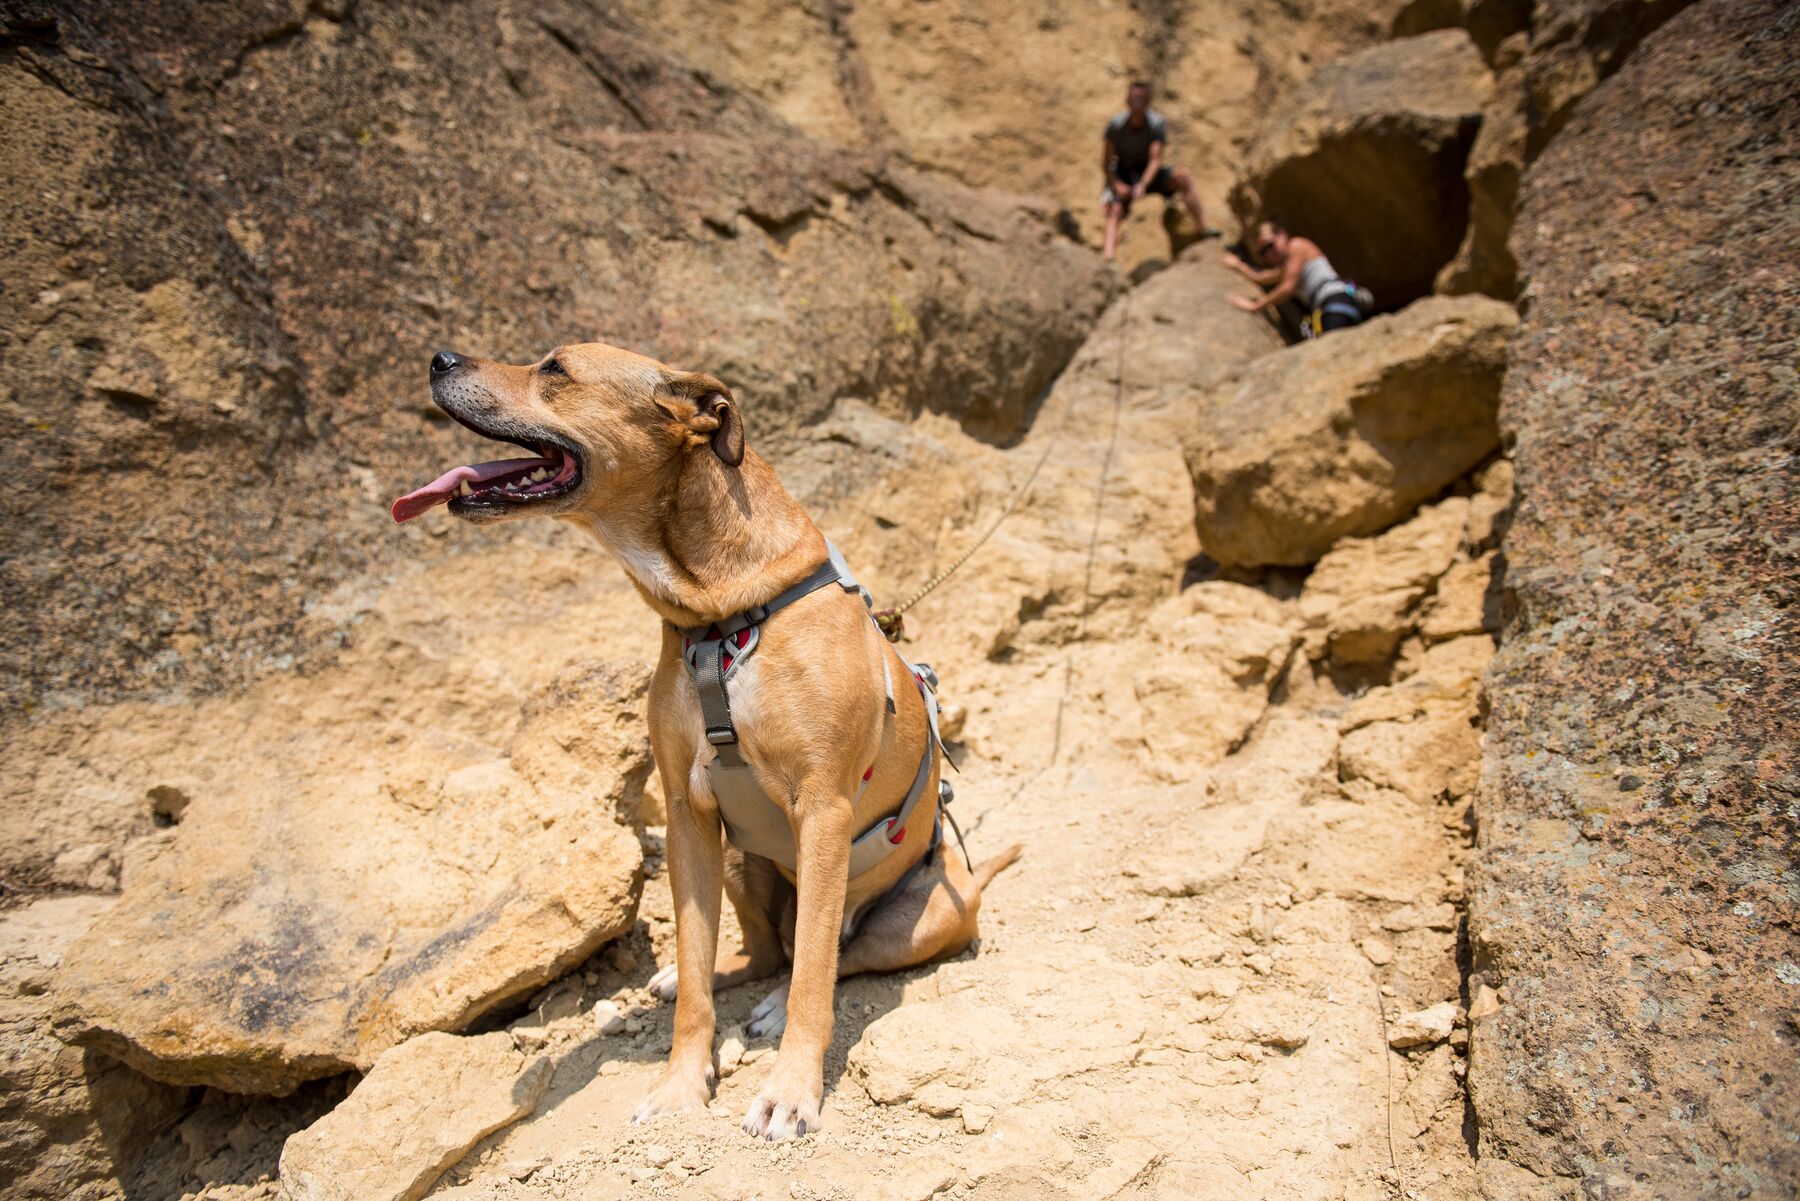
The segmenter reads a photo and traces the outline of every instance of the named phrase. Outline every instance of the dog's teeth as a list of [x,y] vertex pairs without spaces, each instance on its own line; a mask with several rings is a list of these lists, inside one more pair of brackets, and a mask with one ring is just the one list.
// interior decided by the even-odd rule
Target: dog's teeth
[[533,472],[530,478],[534,482],[540,482],[545,479],[549,478],[549,471],[544,468],[540,468]]
[[458,490],[458,495],[464,497],[469,497],[472,493],[469,483],[465,480],[460,483]]

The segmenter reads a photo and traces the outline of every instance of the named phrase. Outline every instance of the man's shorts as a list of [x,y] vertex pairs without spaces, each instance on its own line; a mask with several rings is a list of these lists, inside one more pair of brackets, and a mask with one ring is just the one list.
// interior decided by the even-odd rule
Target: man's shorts
[[[1169,197],[1177,194],[1172,172],[1168,166],[1161,166],[1149,182],[1145,192]],[[1128,194],[1122,197],[1114,195],[1110,181],[1103,190],[1101,200],[1102,205],[1120,203],[1128,214],[1133,198]],[[1139,174],[1121,170],[1117,172],[1122,182],[1129,186],[1135,185]]]

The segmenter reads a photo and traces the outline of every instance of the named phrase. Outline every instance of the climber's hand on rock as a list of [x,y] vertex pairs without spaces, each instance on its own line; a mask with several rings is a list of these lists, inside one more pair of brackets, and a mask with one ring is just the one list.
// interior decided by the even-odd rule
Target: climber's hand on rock
[[1229,302],[1235,307],[1246,312],[1258,312],[1262,306],[1260,302],[1241,296],[1233,294],[1228,297]]

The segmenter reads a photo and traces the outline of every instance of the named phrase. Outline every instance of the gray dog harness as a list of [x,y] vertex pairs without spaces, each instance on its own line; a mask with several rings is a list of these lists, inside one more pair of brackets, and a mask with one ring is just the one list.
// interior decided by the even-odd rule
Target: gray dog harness
[[[827,543],[829,559],[803,580],[769,601],[707,626],[684,629],[684,659],[698,691],[708,739],[717,755],[705,768],[731,843],[745,852],[770,859],[791,871],[797,871],[797,850],[786,808],[766,795],[744,757],[730,711],[728,682],[757,648],[761,625],[786,607],[820,589],[833,585],[861,595],[866,608],[872,607],[872,597],[860,586],[835,546]],[[942,753],[935,688],[936,679],[928,665],[906,665],[925,703],[929,733],[911,786],[895,815],[881,818],[852,841],[848,874],[853,878],[883,862],[904,840],[907,822],[926,790],[936,755]],[[891,671],[884,654],[883,669],[887,722],[896,712]],[[857,796],[869,786],[875,769],[872,764],[862,777]]]

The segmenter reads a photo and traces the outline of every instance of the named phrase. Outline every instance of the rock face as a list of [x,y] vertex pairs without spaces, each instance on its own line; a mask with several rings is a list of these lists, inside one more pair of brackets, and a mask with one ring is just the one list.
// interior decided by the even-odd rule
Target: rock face
[[1577,103],[1617,69],[1647,35],[1694,1],[1690,0],[1535,0],[1532,13],[1531,46],[1528,70],[1533,118],[1530,151],[1533,158],[1562,129]]
[[599,337],[719,375],[736,388],[762,445],[853,394],[893,414],[942,409],[985,438],[1006,440],[1082,338],[1110,293],[1097,259],[1011,200],[933,181],[869,152],[813,142],[751,99],[645,43],[631,27],[593,7],[557,0],[524,14],[493,0],[454,9],[263,0],[221,13],[190,0],[146,4],[8,5],[0,91],[11,134],[0,157],[7,304],[0,311],[9,369],[0,400],[9,428],[0,466],[15,484],[0,503],[0,687],[10,701],[62,702],[212,688],[337,650],[345,629],[308,603],[363,567],[417,554],[422,536],[390,528],[381,504],[467,437],[427,412],[424,363],[442,345],[523,361],[562,341]]
[[[639,893],[641,853],[635,834],[619,819],[650,768],[642,717],[647,672],[637,668],[576,671],[530,705],[509,756],[442,773],[392,767],[318,789],[297,778],[290,788],[195,802],[183,824],[130,871],[122,900],[69,953],[57,982],[58,1035],[116,1056],[158,1079],[244,1092],[286,1093],[307,1079],[367,1067],[387,1048],[418,1032],[462,1028],[488,1011],[541,985],[631,926]],[[605,746],[575,783],[564,763],[576,724]],[[576,697],[587,711],[579,724],[554,718],[559,697]]]
[[553,1063],[546,1057],[529,1057],[516,1049],[511,1035],[498,1031],[468,1039],[440,1032],[423,1035],[387,1050],[347,1100],[313,1125],[289,1138],[282,1152],[280,1177],[287,1196],[296,1201],[414,1201],[425,1194],[444,1172],[483,1137],[531,1112],[549,1085]]
[[1455,255],[1468,221],[1469,198],[1463,169],[1493,85],[1487,68],[1465,31],[1450,28],[1364,50],[1321,69],[1272,111],[1246,160],[1243,182],[1232,192],[1231,207],[1245,223],[1265,216],[1317,241],[1340,272],[1373,290],[1379,307],[1392,310],[1430,292],[1436,272]]
[[1472,1034],[1470,1080],[1487,1196],[1787,1196],[1800,1176],[1800,1079],[1793,1070],[1800,945],[1791,920],[1799,786],[1794,549],[1800,542],[1792,466],[1800,407],[1791,354],[1800,337],[1800,66],[1793,55],[1797,10],[1774,0],[1728,0],[1696,4],[1645,40],[1630,62],[1585,100],[1528,175],[1515,240],[1531,303],[1506,382],[1501,421],[1515,439],[1520,505],[1504,549],[1516,613],[1487,681],[1491,707],[1479,801],[1479,862],[1469,897],[1474,979],[1500,1002]]
[[1483,298],[1429,298],[1387,317],[1254,362],[1208,395],[1184,441],[1196,499],[1196,525],[1204,551],[1223,563],[1304,565],[1318,560],[1339,537],[1380,532],[1481,462],[1499,443],[1495,415],[1508,333],[1517,321],[1511,306]]
[[1526,35],[1516,33],[1497,49],[1495,89],[1483,112],[1482,124],[1471,149],[1466,170],[1470,199],[1469,225],[1455,258],[1437,275],[1436,290],[1451,295],[1475,292],[1510,300],[1517,292],[1516,265],[1508,245],[1520,177],[1526,164],[1530,116],[1530,100],[1525,65]]
[[[1140,75],[1156,82],[1155,106],[1171,121],[1170,160],[1192,170],[1212,220],[1239,171],[1243,141],[1272,103],[1323,63],[1381,40],[1396,0],[1314,0],[1306,6],[1203,0],[1147,7],[1100,0],[957,0],[922,11],[912,0],[865,0],[843,5],[795,5],[782,0],[699,0],[677,5],[651,0],[624,0],[633,19],[731,84],[759,97],[796,126],[831,143],[876,146],[965,183],[1044,197],[1098,246],[1099,137],[1105,122],[1121,108],[1126,81]],[[1146,258],[1170,257],[1156,228],[1156,201],[1140,206],[1127,224],[1120,259],[1129,267]]]

